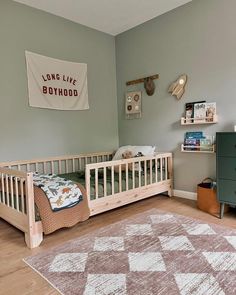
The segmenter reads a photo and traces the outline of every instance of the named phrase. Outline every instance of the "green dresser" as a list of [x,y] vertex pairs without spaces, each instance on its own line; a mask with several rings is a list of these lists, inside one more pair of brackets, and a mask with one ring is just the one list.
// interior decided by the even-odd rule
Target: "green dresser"
[[224,204],[236,205],[236,132],[220,132],[216,134],[216,143],[217,161],[216,165],[217,169],[217,196],[220,203],[220,218],[224,217],[223,216],[224,210]]

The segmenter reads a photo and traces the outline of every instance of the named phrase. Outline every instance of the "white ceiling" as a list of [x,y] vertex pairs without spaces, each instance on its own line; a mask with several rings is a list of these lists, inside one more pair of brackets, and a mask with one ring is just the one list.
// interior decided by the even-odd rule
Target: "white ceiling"
[[39,0],[13,0],[45,11],[53,14],[98,30],[112,35],[116,35],[134,27],[162,14],[193,0]]

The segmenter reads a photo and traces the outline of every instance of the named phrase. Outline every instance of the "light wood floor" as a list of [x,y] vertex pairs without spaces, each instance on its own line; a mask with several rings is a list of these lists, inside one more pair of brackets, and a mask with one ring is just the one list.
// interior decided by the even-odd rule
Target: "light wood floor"
[[38,253],[69,240],[83,235],[106,225],[108,225],[149,209],[154,208],[176,213],[214,223],[229,227],[236,228],[236,210],[232,210],[223,217],[222,221],[216,217],[200,211],[196,207],[196,202],[175,197],[171,198],[163,196],[157,196],[129,205],[125,207],[101,214],[91,218],[87,221],[69,229],[63,229],[45,237],[42,245],[38,248],[31,250],[27,249],[24,241],[24,237],[22,233],[1,219],[0,220],[0,294],[9,295],[33,294],[37,295],[58,294],[48,283],[22,261],[22,258]]

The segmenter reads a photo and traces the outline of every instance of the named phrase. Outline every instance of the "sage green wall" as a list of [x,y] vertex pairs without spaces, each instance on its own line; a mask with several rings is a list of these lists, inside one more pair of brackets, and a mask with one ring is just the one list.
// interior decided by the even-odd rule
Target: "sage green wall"
[[[116,40],[117,64],[119,127],[120,145],[129,144],[149,144],[156,145],[159,151],[170,151],[174,153],[174,185],[175,189],[195,192],[197,183],[207,176],[215,177],[215,155],[209,154],[189,154],[180,152],[180,145],[183,140],[185,132],[201,130],[210,135],[214,135],[216,131],[233,131],[233,127],[236,123],[236,21],[235,13],[236,9],[236,0],[194,0],[189,3],[170,12],[117,36]],[[160,79],[155,81],[157,88],[155,94],[149,97],[143,92],[143,114],[141,119],[131,120],[126,120],[124,113],[124,95],[125,91],[144,89],[141,84],[134,87],[125,87],[126,81],[147,76],[155,73],[160,73]],[[209,102],[216,102],[219,116],[219,124],[193,127],[185,126],[180,127],[180,118],[184,111],[185,103],[204,99]],[[168,85],[185,72],[189,78],[185,94],[179,102],[167,93]]]
[[[236,41],[235,34],[236,20],[235,16],[236,6],[235,0],[218,0],[196,0],[124,33],[114,37],[52,15],[9,0],[1,0],[0,5],[0,129],[0,161],[85,152],[107,150],[117,147],[119,138],[120,145],[129,144],[149,144],[156,145],[159,151],[172,151],[174,155],[174,183],[175,189],[190,191],[195,191],[197,183],[207,176],[215,177],[215,155],[180,153],[180,145],[186,131],[203,130],[206,134],[214,135],[216,131],[232,131],[236,121],[235,109],[236,105]],[[26,50],[61,59],[88,63],[89,111],[61,111],[32,108],[28,106],[27,82],[24,52]],[[160,73],[160,78],[156,83],[156,93],[150,98],[143,92],[143,114],[141,119],[126,120],[124,113],[124,92],[130,90],[143,90],[143,86],[125,87],[126,81],[156,73]],[[216,101],[219,115],[219,124],[193,127],[180,126],[180,118],[184,111],[184,103],[204,99],[210,102]],[[179,102],[167,93],[168,85],[183,73],[188,74],[189,79],[184,97]],[[118,97],[119,137],[117,127],[117,108],[116,93]],[[117,75],[117,94],[116,92],[116,74]]]
[[[52,15],[9,0],[0,0],[0,130],[0,161],[19,159],[28,159],[49,156],[94,151],[104,151],[114,149],[118,144],[118,131],[116,86],[115,51],[115,41],[114,37]],[[25,58],[25,50],[60,59],[88,64],[88,85],[90,110],[84,111],[61,111],[32,108],[28,106],[28,100]]]

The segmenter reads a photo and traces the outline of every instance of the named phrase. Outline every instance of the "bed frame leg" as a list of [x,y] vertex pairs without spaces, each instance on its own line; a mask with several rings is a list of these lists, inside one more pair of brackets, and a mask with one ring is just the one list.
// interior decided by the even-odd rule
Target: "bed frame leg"
[[33,234],[30,235],[29,233],[25,233],[25,241],[29,249],[35,248],[39,246],[43,240],[43,233],[41,232]]
[[173,196],[173,190],[171,186],[170,189],[168,191],[168,196],[171,197]]

